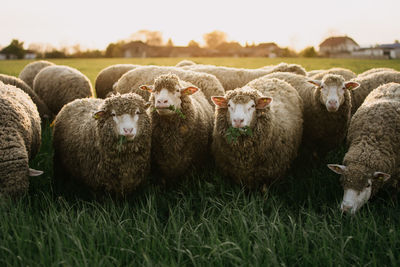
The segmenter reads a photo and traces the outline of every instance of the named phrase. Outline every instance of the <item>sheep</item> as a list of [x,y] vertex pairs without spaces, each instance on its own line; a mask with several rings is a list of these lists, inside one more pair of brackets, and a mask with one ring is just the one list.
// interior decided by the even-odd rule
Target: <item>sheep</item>
[[329,74],[325,75],[322,80],[311,80],[307,77],[290,73],[274,73],[264,76],[266,78],[275,78],[283,80],[287,82],[295,88],[298,92],[303,101],[304,109],[303,117],[304,121],[303,143],[319,156],[324,156],[325,153],[341,144],[345,139],[346,133],[350,120],[351,102],[351,98],[349,90],[355,90],[359,84],[351,82],[345,82],[343,78],[339,75]]
[[117,65],[112,65],[100,71],[95,81],[96,96],[99,98],[106,98],[106,97],[109,93],[113,91],[113,87],[121,76],[125,73],[137,67],[138,67],[138,65],[128,64],[115,64]]
[[345,79],[343,80],[348,81],[352,79],[357,77],[357,75],[352,71],[347,69],[341,68],[332,68],[328,70],[327,70],[317,73],[312,76],[310,76],[310,78],[316,80],[320,80],[327,74],[333,74],[340,75]]
[[35,77],[33,89],[47,105],[50,110],[56,115],[64,105],[76,99],[88,97],[93,97],[93,92],[92,85],[87,77],[76,69],[66,66],[50,66],[41,70]]
[[26,83],[29,87],[33,88],[33,82],[35,77],[42,69],[46,67],[56,65],[53,63],[48,61],[42,60],[38,61],[35,61],[30,63],[26,65],[20,73],[18,77]]
[[177,75],[181,80],[192,83],[192,84],[200,89],[212,106],[211,97],[213,95],[219,95],[224,94],[224,90],[221,84],[215,76],[209,74],[190,71],[175,67],[151,66],[144,66],[132,70],[126,73],[119,79],[115,89],[116,92],[123,93],[133,92],[139,94],[146,100],[148,100],[151,94],[147,91],[138,89],[140,85],[149,84],[153,84],[156,78],[161,75],[171,73]]
[[327,164],[332,171],[341,175],[341,181],[344,191],[343,200],[341,204],[341,211],[354,214],[374,195],[378,192],[383,185],[388,184],[396,185],[400,177],[400,134],[400,84],[396,83],[388,83],[381,86],[371,92],[354,115],[350,124],[347,140],[349,148],[343,159],[343,165],[335,164]]
[[357,76],[358,78],[366,76],[371,74],[380,72],[385,71],[396,71],[395,69],[389,68],[373,68],[371,69],[370,69],[362,73],[361,73]]
[[169,73],[161,75],[156,78],[153,85],[144,85],[140,86],[140,90],[145,90],[151,93],[150,106],[152,121],[152,153],[151,151],[152,165],[154,171],[161,174],[161,183],[167,183],[177,181],[193,166],[198,166],[208,158],[210,144],[213,125],[213,109],[200,89],[187,82],[180,79],[178,75]]
[[392,82],[400,83],[400,72],[396,71],[384,71],[380,72],[376,72],[366,76],[358,77],[352,80],[353,81],[359,83],[360,87],[356,91],[352,92],[352,116],[356,111],[360,107],[364,100],[371,91],[375,89],[381,85]]
[[[296,90],[287,83],[278,79],[270,79],[262,77],[251,82],[244,87],[229,91],[223,96],[216,96],[212,98],[216,106],[213,135],[212,150],[216,164],[223,174],[230,177],[235,183],[241,183],[250,188],[269,185],[274,181],[283,177],[295,158],[302,139],[302,101]],[[236,139],[232,138],[235,131]]]
[[202,72],[212,74],[216,76],[226,91],[232,90],[236,88],[242,87],[251,81],[255,79],[274,72],[294,72],[298,73],[305,74],[305,70],[301,66],[293,64],[290,65],[286,63],[281,63],[276,66],[270,66],[262,68],[256,69],[248,69],[227,67],[210,65],[196,65],[184,67],[184,69],[198,72]]
[[131,93],[122,95],[114,95],[104,100],[91,98],[79,99],[73,101],[64,106],[56,117],[53,132],[53,142],[55,154],[55,160],[65,172],[71,176],[73,181],[80,182],[87,186],[94,193],[106,192],[118,197],[124,197],[132,192],[145,181],[150,168],[151,130],[151,119],[146,110],[148,106],[140,96]]
[[29,176],[38,176],[44,172],[29,168],[29,160],[33,158],[39,150],[41,139],[41,123],[38,111],[35,105],[27,94],[20,89],[12,85],[5,84],[0,81],[0,197],[5,196],[16,197],[27,193],[29,186]]
[[0,79],[3,83],[13,85],[22,90],[29,95],[37,107],[39,114],[42,119],[51,119],[53,116],[52,112],[51,112],[47,106],[39,96],[22,80],[13,76],[6,75],[4,74],[0,74]]
[[187,66],[196,65],[196,63],[190,60],[185,60],[187,59],[183,60],[179,62],[174,66],[179,67],[183,67]]

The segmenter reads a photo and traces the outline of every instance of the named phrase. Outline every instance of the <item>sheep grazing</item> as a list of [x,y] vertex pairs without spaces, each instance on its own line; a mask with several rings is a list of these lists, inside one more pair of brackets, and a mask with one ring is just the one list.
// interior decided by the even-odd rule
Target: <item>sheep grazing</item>
[[54,65],[54,63],[48,61],[42,60],[38,61],[35,61],[30,63],[26,65],[22,71],[20,72],[19,77],[22,80],[31,88],[33,88],[33,83],[34,79],[36,76],[43,68]]
[[156,78],[153,85],[143,85],[139,87],[151,93],[150,106],[152,121],[152,166],[156,171],[161,173],[163,183],[173,181],[178,179],[187,172],[190,167],[199,165],[208,158],[213,122],[213,109],[205,97],[201,90],[189,83],[182,80],[175,74],[164,74]]
[[137,67],[138,67],[138,65],[128,64],[115,64],[117,65],[112,65],[100,71],[95,81],[96,97],[105,99],[107,95],[113,91],[113,88],[120,77],[127,72]]
[[341,68],[332,68],[328,70],[327,70],[317,73],[312,76],[310,76],[310,78],[316,80],[320,80],[327,74],[333,74],[340,75],[345,79],[343,80],[348,81],[357,77],[357,75],[352,71],[347,69]]
[[302,101],[296,90],[286,82],[276,79],[270,79],[263,77],[251,82],[245,86],[228,92],[223,96],[216,96],[212,98],[216,106],[213,136],[212,151],[217,165],[223,174],[233,179],[237,183],[242,183],[250,188],[256,188],[263,185],[269,185],[274,181],[283,177],[296,156],[302,137]]
[[357,76],[358,78],[367,76],[371,74],[385,71],[396,71],[395,69],[389,68],[374,68],[370,69],[362,73],[361,73]]
[[398,181],[400,172],[400,84],[396,83],[388,83],[377,88],[370,93],[362,105],[353,116],[349,129],[347,140],[349,145],[349,149],[344,158],[343,165],[333,164],[327,166],[336,173],[341,174],[341,182],[344,189],[344,196],[341,205],[341,211],[355,214],[383,185],[388,184],[396,185]]
[[148,100],[150,96],[150,92],[144,90],[140,90],[139,86],[147,84],[153,84],[156,78],[161,75],[170,73],[178,76],[182,80],[190,83],[200,89],[212,106],[211,97],[213,95],[219,95],[224,94],[224,90],[221,84],[215,76],[209,74],[190,71],[175,67],[149,66],[139,67],[124,74],[119,80],[115,88],[115,92],[124,93],[133,92],[139,94],[146,100]]
[[43,119],[47,118],[49,119],[53,117],[52,113],[47,106],[39,96],[22,80],[13,76],[6,75],[2,74],[0,74],[0,79],[4,84],[8,84],[13,85],[22,90],[30,96],[32,100],[35,104],[36,105],[41,118]]
[[359,107],[360,107],[364,100],[371,91],[377,88],[381,85],[392,82],[400,83],[400,72],[396,71],[384,71],[380,72],[376,72],[366,76],[358,77],[352,81],[359,83],[360,87],[356,91],[352,92],[352,114],[354,114]]
[[55,153],[55,160],[65,172],[78,182],[81,182],[96,193],[105,191],[118,197],[126,196],[144,182],[150,169],[151,127],[150,117],[146,110],[148,106],[142,98],[135,94],[127,94],[123,95],[114,95],[104,100],[91,98],[83,99],[78,99],[64,106],[56,117],[54,124],[53,140]]
[[56,115],[64,105],[76,99],[90,97],[94,96],[91,84],[88,78],[76,69],[66,66],[50,66],[41,70],[35,77],[33,89],[46,104],[51,111]]
[[196,65],[196,63],[190,60],[183,60],[179,62],[174,66],[178,67],[182,67]]
[[216,76],[226,91],[232,90],[237,88],[242,87],[251,81],[258,78],[271,73],[278,72],[291,72],[298,73],[305,76],[305,70],[301,66],[294,64],[280,63],[279,65],[273,66],[268,66],[263,68],[255,69],[249,69],[226,67],[222,66],[206,65],[196,65],[185,67],[183,68],[189,70],[199,72],[208,73]]
[[345,139],[351,115],[351,95],[350,91],[357,89],[360,85],[356,82],[350,81],[346,82],[342,76],[333,74],[327,74],[320,80],[307,80],[316,86],[313,89],[303,86],[297,88],[299,93],[303,100],[304,106],[304,140],[305,144],[313,148],[314,152],[317,152],[321,157],[330,150],[335,148],[341,144]]
[[28,191],[29,183],[29,176],[38,176],[44,172],[34,170],[29,168],[29,160],[33,158],[39,150],[41,139],[41,125],[39,114],[35,105],[29,96],[21,90],[14,86],[5,84],[0,81],[0,196],[9,196],[14,197],[22,195]]

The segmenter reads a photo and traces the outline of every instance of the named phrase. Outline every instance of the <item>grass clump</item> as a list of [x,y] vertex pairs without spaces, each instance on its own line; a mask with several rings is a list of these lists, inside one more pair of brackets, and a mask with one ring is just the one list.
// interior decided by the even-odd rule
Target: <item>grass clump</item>
[[246,126],[241,128],[237,128],[230,126],[232,127],[229,127],[226,133],[226,138],[227,136],[228,143],[236,142],[239,137],[242,136],[250,136],[250,138],[253,134],[252,129],[248,126]]

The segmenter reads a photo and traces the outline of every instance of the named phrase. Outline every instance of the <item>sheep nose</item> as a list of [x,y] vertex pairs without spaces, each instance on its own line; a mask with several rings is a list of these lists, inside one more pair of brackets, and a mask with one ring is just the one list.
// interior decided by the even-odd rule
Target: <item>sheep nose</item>
[[156,101],[158,102],[156,103],[161,104],[167,104],[168,102],[168,100],[161,99]]
[[244,119],[233,119],[234,123],[234,126],[240,127],[244,121]]
[[125,133],[125,134],[129,134],[133,132],[133,128],[123,128],[123,129]]
[[328,103],[329,105],[336,106],[337,104],[337,100],[329,100]]

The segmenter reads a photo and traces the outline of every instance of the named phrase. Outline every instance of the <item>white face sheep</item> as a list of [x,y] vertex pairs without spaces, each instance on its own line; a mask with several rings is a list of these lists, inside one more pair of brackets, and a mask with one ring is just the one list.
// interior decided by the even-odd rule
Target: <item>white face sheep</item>
[[249,127],[254,119],[255,111],[265,109],[271,102],[273,98],[265,97],[261,97],[256,100],[257,104],[253,99],[247,99],[248,101],[243,102],[241,101],[237,102],[232,99],[228,100],[224,97],[211,97],[215,105],[221,108],[228,108],[228,113],[229,119],[232,127],[237,128]]
[[345,82],[341,76],[335,75],[324,76],[323,80],[310,80],[309,82],[317,86],[321,90],[320,99],[321,103],[326,106],[327,112],[336,112],[343,103],[344,101],[344,96],[345,90],[353,90],[359,87],[358,83],[353,81]]
[[371,92],[360,107],[352,117],[347,137],[347,142],[349,145],[349,149],[344,157],[342,165],[334,164],[329,164],[328,167],[333,171],[341,175],[341,181],[344,191],[344,195],[341,207],[342,211],[354,214],[385,184],[390,184],[396,187],[400,173],[400,138],[399,134],[400,130],[400,84],[396,83],[390,83],[381,86]]
[[[138,132],[138,123],[140,111],[137,107],[134,113],[135,114],[126,114],[128,113],[121,114],[117,114],[115,110],[111,110],[110,114],[112,118],[115,123],[115,132],[117,136],[125,136],[129,142],[130,141],[133,140]],[[104,111],[99,111],[94,114],[95,118],[100,118],[98,117],[105,116]]]

